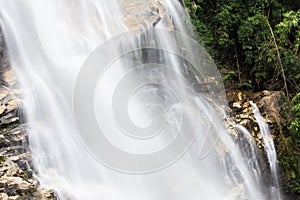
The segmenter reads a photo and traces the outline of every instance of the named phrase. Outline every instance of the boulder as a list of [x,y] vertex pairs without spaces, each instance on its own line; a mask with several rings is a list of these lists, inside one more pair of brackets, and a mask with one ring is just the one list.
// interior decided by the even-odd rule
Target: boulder
[[283,92],[281,91],[275,91],[271,92],[267,91],[263,91],[264,96],[259,100],[258,105],[261,109],[263,115],[265,115],[266,121],[270,123],[274,123],[278,124],[282,123],[282,119],[280,114],[282,109],[283,103],[284,105],[284,100],[285,96]]
[[[154,27],[162,20],[166,20],[166,14],[165,10],[160,1],[156,0],[143,1],[139,0],[121,0],[121,11],[123,14],[124,18],[124,22],[129,29],[130,30],[138,30],[149,27]],[[170,24],[169,22],[169,26],[173,26]]]
[[285,120],[281,117],[281,113],[285,96],[282,91],[268,91],[266,90],[255,94],[239,91],[234,91],[227,93],[227,98],[229,103],[230,111],[230,115],[232,116],[232,120],[248,129],[256,138],[260,146],[262,146],[261,137],[258,126],[253,114],[253,109],[249,102],[252,101],[257,104],[263,117],[270,127],[271,133],[275,138],[278,134],[275,129],[282,124]]

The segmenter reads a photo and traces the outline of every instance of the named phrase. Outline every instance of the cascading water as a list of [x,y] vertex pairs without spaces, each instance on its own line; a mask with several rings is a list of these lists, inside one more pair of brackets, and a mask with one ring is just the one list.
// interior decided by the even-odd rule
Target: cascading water
[[[204,199],[267,199],[253,170],[254,162],[248,163],[248,156],[252,157],[253,153],[243,154],[224,127],[223,123],[211,101],[219,102],[224,95],[219,85],[216,90],[209,83],[209,78],[216,82],[220,80],[208,55],[202,49],[194,48],[193,43],[183,34],[187,33],[184,22],[184,10],[176,0],[146,2],[135,0],[111,1],[99,0],[36,0],[14,1],[0,0],[0,19],[11,62],[24,91],[24,102],[30,135],[30,147],[40,183],[54,189],[60,199],[104,199],[108,200],[125,199],[161,200]],[[96,140],[87,136],[95,130],[80,132],[82,127],[90,128],[93,114],[105,130],[105,136],[113,145],[134,156],[120,157],[113,149],[102,155],[105,144],[99,146]],[[114,36],[135,28],[141,28],[139,14],[147,3],[159,4],[164,10],[151,9],[151,13],[157,15],[165,11],[165,16],[156,18],[154,29],[137,30],[127,35],[108,40]],[[95,72],[88,67],[91,59],[97,59],[102,66],[107,60],[109,67],[102,79],[96,81],[95,94],[88,93],[90,79],[95,79],[100,67],[93,68]],[[179,138],[181,142],[161,156],[155,157],[148,163],[150,155],[155,151],[160,151]],[[151,133],[152,124],[163,127],[162,134]],[[134,122],[118,123],[124,131],[114,124],[128,118]],[[86,72],[89,76],[81,82],[80,76]],[[165,30],[174,28],[181,33],[173,33]],[[119,56],[115,61],[107,59],[113,55]],[[90,103],[80,104],[87,99],[94,99]],[[106,159],[106,163],[99,162],[99,157]],[[196,93],[192,90],[196,87],[201,89]],[[75,105],[75,121],[72,105]],[[86,113],[90,109],[94,109],[93,113]],[[139,159],[140,154],[148,157]],[[87,90],[87,96],[80,92]],[[99,51],[93,51],[100,45]],[[136,132],[127,132],[127,128]],[[130,7],[138,4],[136,9]],[[197,65],[195,70],[191,65]],[[160,161],[163,165],[157,166]],[[77,112],[76,106],[80,107]]]
[[272,136],[271,136],[268,124],[265,122],[256,104],[251,101],[250,102],[251,106],[252,105],[255,118],[257,121],[261,133],[265,151],[268,158],[270,168],[271,172],[270,190],[271,194],[271,199],[281,199],[280,195],[278,179],[277,170],[277,157],[276,153],[275,146]]
[[241,132],[242,133],[239,137],[239,145],[241,146],[242,150],[243,153],[247,155],[244,156],[249,159],[248,162],[248,164],[253,171],[253,176],[255,177],[256,183],[256,184],[260,185],[261,183],[261,172],[258,159],[259,152],[257,151],[257,147],[255,142],[253,138],[249,132],[246,128],[240,125],[235,125],[235,128]]

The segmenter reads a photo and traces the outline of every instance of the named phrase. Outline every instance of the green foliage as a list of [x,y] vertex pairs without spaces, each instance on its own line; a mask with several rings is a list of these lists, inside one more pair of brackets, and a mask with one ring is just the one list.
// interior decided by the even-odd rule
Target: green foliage
[[300,180],[292,180],[289,184],[289,189],[292,193],[297,194],[299,194],[300,188]]
[[28,176],[26,172],[24,172],[23,175],[23,179],[26,181],[28,181]]
[[241,82],[238,86],[238,89],[245,90],[253,91],[253,85],[251,80],[247,80],[249,81],[245,81]]
[[293,94],[299,89],[300,74],[300,54],[299,50],[300,42],[300,5],[295,2],[293,4],[288,2],[276,0],[261,0],[253,1],[231,0],[218,0],[214,1],[196,0],[184,0],[186,7],[189,12],[194,31],[198,36],[198,41],[206,47],[220,68],[231,66],[233,71],[237,71],[240,66],[240,74],[242,79],[251,80],[254,89],[259,90],[267,89],[272,90],[283,90],[285,85],[283,77],[285,73],[286,82],[289,92]]
[[279,154],[280,157],[279,162],[281,169],[287,177],[288,182],[285,186],[287,191],[291,192],[295,194],[300,194],[300,137],[300,93],[297,93],[294,97],[291,102],[292,104],[291,108],[292,116],[292,120],[290,121],[288,134],[282,135],[278,138],[278,147],[280,151]]
[[237,72],[233,71],[229,71],[224,77],[223,75],[223,81],[235,80],[239,77],[238,76]]
[[293,119],[290,124],[289,128],[291,133],[291,145],[293,149],[291,157],[292,161],[290,164],[291,165],[289,170],[292,172],[291,177],[291,181],[288,185],[289,190],[294,193],[300,194],[300,154],[299,156],[300,148],[300,93],[297,93],[293,99],[292,100],[292,106],[291,110],[293,115]]
[[[299,53],[300,37],[299,24],[300,26],[300,10],[296,11],[298,12],[292,11],[288,11],[285,13],[283,13],[283,20],[277,25],[276,26],[276,32],[278,35],[278,40],[282,45],[282,47],[290,49],[293,53],[297,54]],[[292,36],[293,34],[293,37],[289,37]]]
[[295,96],[292,100],[292,105],[291,109],[293,116],[293,120],[291,122],[290,127],[289,127],[291,131],[294,136],[300,139],[300,92],[295,95]]
[[196,38],[200,44],[204,46],[210,51],[210,49],[209,47],[211,42],[215,40],[214,39],[213,35],[205,23],[201,20],[200,20],[198,16],[204,16],[203,10],[200,5],[203,1],[204,0],[198,0],[194,1],[190,0],[186,0],[185,3],[185,4],[188,9],[188,11],[190,18],[189,20],[191,21],[192,25],[193,32],[195,33],[197,38]]

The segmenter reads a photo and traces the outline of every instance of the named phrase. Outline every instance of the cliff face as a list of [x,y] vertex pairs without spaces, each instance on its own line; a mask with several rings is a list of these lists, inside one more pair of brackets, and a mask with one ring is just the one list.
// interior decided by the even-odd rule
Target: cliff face
[[[13,72],[10,68],[3,38],[0,29],[0,76],[2,77],[0,80],[0,199],[55,199],[53,192],[42,187],[33,174],[34,170],[32,165],[28,142],[28,133],[26,129],[26,124],[22,112],[21,103],[22,98],[21,93]],[[279,92],[264,92],[253,95],[246,95],[242,93],[233,91],[229,92],[228,99],[232,110],[232,114],[235,119],[235,122],[246,127],[256,139],[258,146],[262,147],[262,142],[257,123],[253,117],[252,109],[248,100],[252,100],[258,104],[264,117],[269,124],[273,135],[276,139],[281,131],[280,125],[283,119],[280,116],[281,102],[284,95]],[[124,0],[124,5],[123,11],[126,15],[125,23],[133,30],[141,28],[140,23],[144,27],[155,26],[158,22],[164,18],[164,10],[158,5],[150,3],[147,7],[145,4],[139,4],[139,1],[130,1]],[[140,15],[129,15],[134,10],[139,10],[144,14]],[[284,177],[283,182],[288,181]],[[265,164],[264,168],[267,168],[267,164]],[[269,175],[265,174],[266,178]]]
[[[264,144],[262,140],[262,136],[260,132],[258,124],[253,114],[253,109],[249,102],[250,101],[256,103],[266,123],[268,123],[270,129],[270,133],[275,141],[279,170],[279,182],[284,199],[299,199],[300,196],[290,191],[289,186],[290,183],[293,178],[289,169],[286,165],[289,164],[289,160],[293,159],[293,154],[289,154],[285,151],[291,151],[288,147],[289,143],[285,142],[289,136],[289,132],[286,126],[287,123],[286,112],[287,103],[285,94],[281,91],[265,91],[253,93],[242,91],[233,91],[227,91],[227,97],[230,108],[230,114],[234,122],[247,128],[251,134],[255,139],[257,145],[260,149],[260,163],[262,170],[262,175],[267,184],[270,174],[270,170],[266,156],[263,151]],[[285,158],[289,155],[288,162]]]
[[0,29],[0,74],[1,78],[0,87],[0,199],[5,200],[16,199],[20,200],[37,199],[55,199],[53,192],[44,188],[42,188],[33,174],[33,170],[29,148],[28,139],[28,133],[26,129],[26,125],[24,122],[24,116],[22,115],[21,102],[22,97],[14,74],[12,70],[9,66],[8,58],[5,47],[3,37]]

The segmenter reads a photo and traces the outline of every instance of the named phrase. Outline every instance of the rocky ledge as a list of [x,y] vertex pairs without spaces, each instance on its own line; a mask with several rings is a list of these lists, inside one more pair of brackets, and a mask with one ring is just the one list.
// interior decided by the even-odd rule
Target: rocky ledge
[[[235,123],[243,126],[248,129],[250,133],[254,138],[259,149],[258,159],[262,172],[263,181],[267,183],[270,176],[269,172],[270,173],[267,159],[265,154],[263,150],[264,144],[262,140],[262,136],[257,121],[254,116],[253,112],[253,108],[250,103],[251,100],[257,105],[261,113],[264,120],[268,125],[270,129],[270,133],[273,138],[275,142],[276,149],[278,158],[280,160],[282,155],[281,139],[288,133],[285,126],[288,120],[284,117],[286,112],[286,97],[283,91],[265,91],[260,92],[256,93],[252,93],[243,91],[231,91],[227,92],[227,98],[229,105],[229,109],[230,119]],[[290,179],[290,178],[286,172],[282,170],[279,170],[279,183],[282,191],[282,195],[284,199],[297,199],[300,197],[297,197],[287,191],[286,190],[286,186]]]
[[255,139],[259,147],[263,147],[262,137],[260,132],[259,127],[253,113],[253,108],[249,102],[252,101],[256,103],[265,121],[270,127],[271,134],[275,139],[282,131],[281,123],[282,125],[284,121],[282,115],[282,108],[283,110],[285,99],[284,101],[285,96],[282,91],[268,91],[266,90],[261,92],[255,93],[250,93],[239,91],[232,91],[227,93],[227,98],[230,108],[229,112],[233,119],[235,123],[243,126],[247,128],[251,134]]
[[18,88],[18,85],[13,72],[9,67],[7,58],[4,47],[3,40],[0,33],[0,74],[1,78],[0,87],[0,200],[38,200],[55,199],[54,193],[52,191],[42,187],[34,176],[28,140],[28,134],[22,113],[21,106],[21,93]]
[[168,25],[170,29],[174,28],[173,24],[167,19],[166,12],[164,7],[160,1],[161,0],[150,0],[146,1],[136,0],[122,0],[120,1],[121,5],[121,8],[120,8],[123,15],[124,22],[128,28],[131,31],[143,29],[149,27],[155,27],[160,21],[164,21]]

